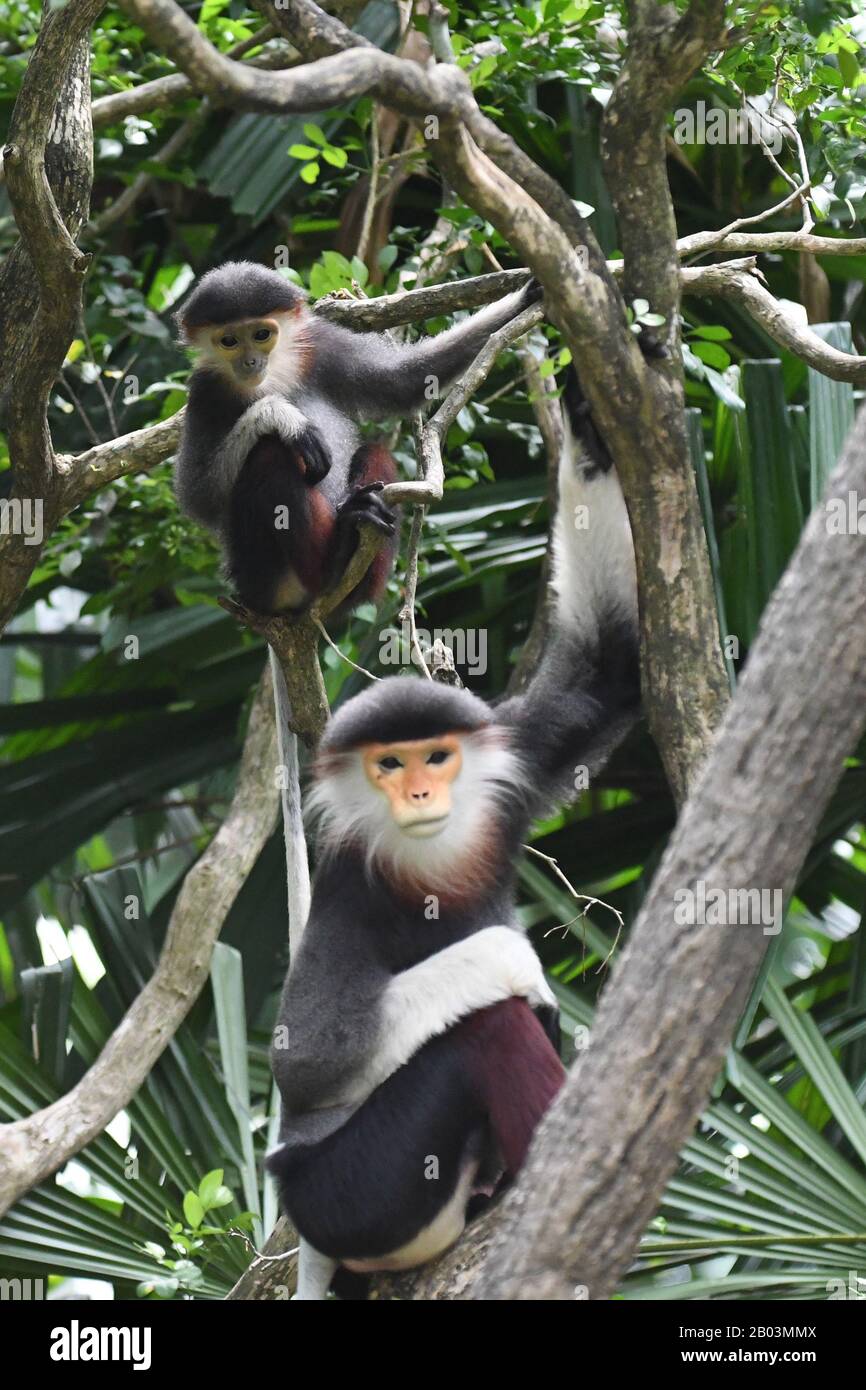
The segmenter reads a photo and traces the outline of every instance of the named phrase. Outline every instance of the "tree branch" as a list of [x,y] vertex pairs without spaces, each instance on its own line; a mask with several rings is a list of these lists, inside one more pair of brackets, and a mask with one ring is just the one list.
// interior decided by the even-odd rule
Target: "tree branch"
[[866,358],[842,352],[826,343],[808,328],[795,320],[763,285],[754,270],[735,268],[730,263],[714,266],[684,269],[682,275],[684,292],[706,296],[715,296],[737,302],[781,347],[791,352],[828,377],[861,386],[866,385]]
[[625,62],[603,117],[601,149],[605,176],[617,216],[619,243],[626,261],[624,292],[627,302],[639,297],[646,298],[654,311],[667,319],[667,344],[678,358],[678,326],[679,282],[676,249],[676,224],[667,175],[665,143],[667,110],[674,96],[723,37],[725,0],[696,0],[679,20],[672,6],[637,5],[629,26],[629,42]]
[[532,277],[529,270],[515,269],[487,274],[361,300],[342,297],[339,292],[319,300],[314,311],[329,321],[355,330],[381,331],[392,327],[409,324],[461,310],[482,307],[522,287]]
[[226,916],[276,824],[278,800],[273,770],[278,762],[270,676],[265,671],[252,706],[234,794],[228,814],[211,843],[186,875],[169,922],[165,943],[155,971],[81,1081],[57,1101],[25,1119],[0,1127],[0,1215],[27,1190],[47,1178],[102,1131],[139,1089],[196,1000],[208,976],[213,947]]
[[[0,380],[6,412],[6,429],[13,472],[10,502],[34,503],[42,509],[42,531],[51,531],[58,521],[53,452],[47,421],[49,392],[60,370],[80,312],[82,279],[89,260],[73,241],[87,215],[92,177],[92,134],[90,121],[88,29],[102,6],[101,0],[80,0],[80,4],[45,10],[39,36],[25,72],[10,123],[8,143],[4,151],[7,188],[21,239],[0,268]],[[0,538],[0,621],[8,618],[38,559],[40,547],[22,544],[22,537],[5,528]]]
[[847,515],[851,497],[866,493],[866,411],[861,411],[823,504],[814,509],[794,556],[765,613],[748,664],[715,744],[683,812],[596,1016],[591,1047],[580,1059],[533,1142],[527,1166],[503,1210],[503,1223],[474,1296],[495,1299],[573,1299],[575,1286],[586,1286],[592,1299],[608,1298],[627,1267],[709,1094],[768,941],[760,925],[685,926],[675,909],[681,893],[701,883],[727,893],[751,889],[776,891],[787,901],[847,757],[866,723],[866,531],[830,532],[830,505]]
[[[92,104],[92,117],[94,130],[102,129],[133,115],[173,108],[196,94],[196,88],[184,73],[173,73],[121,92],[111,93],[95,99]],[[297,53],[279,41],[261,53],[247,60],[247,65],[253,69],[281,70],[289,68],[300,61]],[[264,28],[256,35],[233,48],[230,52],[237,59],[254,44],[263,42]]]
[[762,233],[728,232],[720,242],[717,232],[700,232],[678,239],[677,249],[680,259],[696,256],[711,251],[721,254],[736,254],[747,255],[780,251],[796,251],[822,256],[852,256],[866,254],[866,238],[843,239],[800,231],[779,231]]

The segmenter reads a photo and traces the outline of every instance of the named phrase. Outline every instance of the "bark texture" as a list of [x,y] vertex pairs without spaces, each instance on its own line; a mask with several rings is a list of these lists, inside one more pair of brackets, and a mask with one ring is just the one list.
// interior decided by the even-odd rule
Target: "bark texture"
[[510,1198],[475,1296],[488,1299],[555,1300],[609,1297],[628,1266],[675,1166],[677,1155],[704,1106],[770,937],[760,925],[682,925],[676,920],[677,894],[683,889],[778,890],[788,899],[844,764],[866,725],[866,531],[845,535],[828,534],[826,502],[866,494],[866,411],[861,411],[826,498],[811,515],[798,548],[765,613],[744,676],[599,1006],[590,1044],[535,1138],[527,1166]]

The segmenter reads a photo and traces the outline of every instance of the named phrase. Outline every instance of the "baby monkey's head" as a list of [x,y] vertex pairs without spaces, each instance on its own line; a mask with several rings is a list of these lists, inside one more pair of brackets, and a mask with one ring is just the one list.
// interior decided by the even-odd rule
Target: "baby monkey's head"
[[277,375],[284,386],[300,375],[303,349],[303,324],[308,314],[302,292],[275,271],[252,262],[228,262],[203,276],[176,317],[182,343],[196,353],[197,366],[219,371],[237,392],[250,395],[261,390],[278,361]]

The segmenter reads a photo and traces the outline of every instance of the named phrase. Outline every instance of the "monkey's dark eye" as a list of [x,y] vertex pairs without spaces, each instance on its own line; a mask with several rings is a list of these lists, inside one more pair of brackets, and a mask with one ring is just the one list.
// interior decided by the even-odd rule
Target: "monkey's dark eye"
[[254,341],[262,343],[267,341],[271,336],[271,330],[267,328],[260,328],[253,333]]
[[450,758],[451,754],[449,750],[436,750],[430,754],[426,761],[428,764],[441,765]]
[[227,333],[220,338],[220,345],[225,348],[233,348],[238,345],[238,340],[236,336]]
[[384,771],[389,772],[397,769],[403,766],[399,758],[389,755],[379,760],[378,766]]

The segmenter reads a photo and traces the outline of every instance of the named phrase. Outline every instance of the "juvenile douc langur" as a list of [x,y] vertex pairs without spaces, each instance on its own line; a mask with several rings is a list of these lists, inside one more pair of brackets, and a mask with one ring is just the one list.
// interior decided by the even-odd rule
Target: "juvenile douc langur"
[[230,579],[244,604],[261,613],[299,613],[340,577],[356,547],[359,521],[370,522],[388,537],[363,580],[348,598],[345,609],[382,594],[396,548],[396,516],[379,495],[384,484],[397,480],[394,460],[381,442],[361,442],[358,422],[411,414],[443,389],[466,368],[490,336],[541,296],[535,281],[437,336],[402,345],[381,334],[352,332],[311,313],[302,292],[277,272],[253,262],[230,262],[204,275],[176,317],[182,341],[196,354],[174,483],[183,510],[219,535]]
[[282,1099],[280,1145],[268,1158],[285,1209],[302,1237],[297,1298],[323,1298],[338,1263],[355,1271],[409,1268],[434,1258],[462,1232],[469,1197],[519,1169],[536,1125],[562,1082],[563,1069],[547,1033],[556,1031],[555,1004],[536,954],[517,923],[514,868],[532,819],[574,795],[577,768],[596,766],[635,718],[639,697],[636,583],[630,530],[619,483],[607,455],[584,453],[585,417],[575,387],[568,394],[553,552],[556,601],[547,650],[526,692],[491,706],[468,692],[418,678],[389,677],[347,702],[332,719],[319,746],[310,801],[321,827],[310,917],[285,983],[271,1061]]

